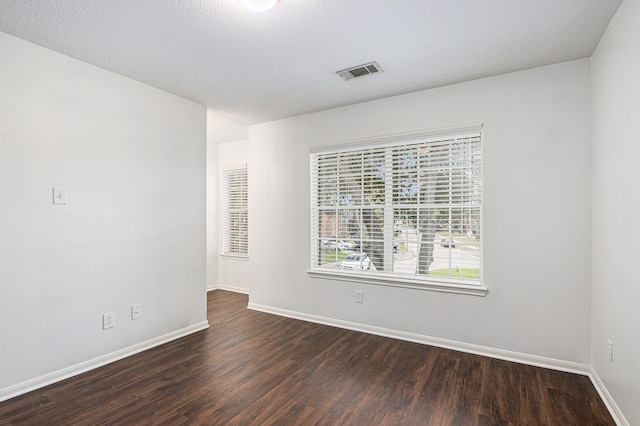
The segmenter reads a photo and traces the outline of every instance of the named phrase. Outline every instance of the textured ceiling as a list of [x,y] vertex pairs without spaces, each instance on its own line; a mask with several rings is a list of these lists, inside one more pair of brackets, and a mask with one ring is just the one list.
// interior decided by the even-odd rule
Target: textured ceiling
[[[236,0],[0,0],[0,30],[70,56],[143,82],[206,105],[218,116],[246,125],[359,102],[590,56],[622,0],[282,0],[268,12],[250,12]],[[336,75],[335,71],[376,60],[385,72],[346,82]]]

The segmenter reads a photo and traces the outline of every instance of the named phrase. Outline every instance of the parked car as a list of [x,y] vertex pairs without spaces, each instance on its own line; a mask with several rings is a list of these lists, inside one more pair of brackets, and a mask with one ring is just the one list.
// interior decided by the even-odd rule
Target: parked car
[[337,250],[341,251],[350,250],[354,250],[359,249],[359,244],[355,244],[344,240],[337,240],[333,239],[331,240],[327,240],[322,242],[321,246],[321,250],[326,251],[333,251]]
[[342,247],[339,243],[334,240],[330,240],[322,243],[321,244],[320,249],[323,251],[338,251],[342,249]]
[[342,245],[342,247],[346,250],[353,250],[356,248],[356,244],[343,240],[338,240],[338,243]]
[[345,258],[340,265],[340,268],[344,269],[357,270],[367,270],[371,268],[371,261],[366,253],[352,253]]
[[446,247],[447,248],[452,247],[450,248],[455,248],[455,243],[453,239],[441,239],[441,241],[440,243],[442,247]]
[[399,251],[399,243],[395,241],[393,243],[393,252],[396,253]]

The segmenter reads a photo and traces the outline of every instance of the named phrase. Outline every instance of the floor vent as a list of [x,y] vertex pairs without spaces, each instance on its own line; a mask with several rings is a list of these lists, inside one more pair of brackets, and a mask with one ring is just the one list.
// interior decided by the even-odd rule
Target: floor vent
[[338,75],[342,77],[345,81],[364,76],[382,72],[382,70],[379,65],[375,62],[371,62],[366,64],[360,65],[343,70],[337,72]]

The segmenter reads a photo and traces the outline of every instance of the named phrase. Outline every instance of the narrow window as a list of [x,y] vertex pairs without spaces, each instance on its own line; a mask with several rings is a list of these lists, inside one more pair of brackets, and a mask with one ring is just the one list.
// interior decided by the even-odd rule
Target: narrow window
[[247,167],[223,171],[223,254],[228,255],[232,255],[244,257],[248,256],[248,190]]

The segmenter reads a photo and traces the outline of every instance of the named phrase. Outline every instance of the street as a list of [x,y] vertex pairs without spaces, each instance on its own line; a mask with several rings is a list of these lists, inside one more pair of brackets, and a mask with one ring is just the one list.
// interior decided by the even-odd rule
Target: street
[[[461,244],[454,240],[455,247],[443,247],[440,241],[446,237],[444,235],[436,234],[434,240],[433,261],[429,269],[430,271],[454,269],[479,269],[479,248],[475,246]],[[394,253],[393,268],[393,272],[403,274],[412,275],[416,273],[421,234],[414,229],[408,228],[403,228],[401,233],[396,236],[395,241],[399,243],[401,249]],[[331,262],[321,266],[328,268],[339,268],[341,262]],[[377,270],[376,266],[372,262],[370,270]]]

